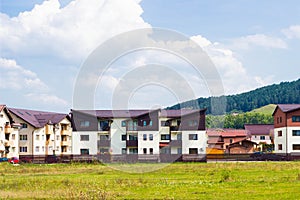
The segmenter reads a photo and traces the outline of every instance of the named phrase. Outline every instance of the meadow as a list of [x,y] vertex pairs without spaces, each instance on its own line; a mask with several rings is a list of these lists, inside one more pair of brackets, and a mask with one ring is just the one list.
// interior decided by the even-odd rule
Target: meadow
[[[14,166],[8,163],[0,163],[0,199],[68,199],[252,199],[300,199],[300,162],[227,162],[225,163],[216,162],[212,163],[176,163],[168,165],[158,170],[146,173],[128,173],[123,171],[115,170],[114,166],[110,167],[100,164],[85,164],[81,163],[63,164],[22,164],[18,166]],[[122,166],[130,168],[156,167],[155,164],[130,164]]]

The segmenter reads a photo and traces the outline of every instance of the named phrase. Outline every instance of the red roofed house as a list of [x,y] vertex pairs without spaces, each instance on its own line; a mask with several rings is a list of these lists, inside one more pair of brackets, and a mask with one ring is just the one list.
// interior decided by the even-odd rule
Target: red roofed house
[[[250,134],[251,141],[256,142],[254,143],[260,144],[260,149],[264,151],[268,149],[263,149],[263,147],[267,145],[270,146],[273,144],[272,139],[273,141],[272,137],[274,130],[274,125],[272,124],[245,124],[244,126],[246,131],[248,131],[249,136]],[[272,147],[270,148],[273,149]]]
[[8,109],[11,115],[13,121],[21,125],[21,129],[19,131],[19,153],[20,159],[31,159],[43,161],[47,156],[52,155],[62,156],[65,155],[71,155],[72,151],[72,147],[71,138],[72,131],[70,117],[66,114],[31,110],[11,108]]
[[275,153],[285,153],[300,154],[300,104],[278,104],[273,114],[274,120],[274,139]]
[[208,142],[208,151],[212,151],[213,152],[217,149],[222,150],[225,152],[229,152],[229,145],[238,141],[240,141],[249,137],[247,132],[246,130],[226,129],[209,129],[207,130]]

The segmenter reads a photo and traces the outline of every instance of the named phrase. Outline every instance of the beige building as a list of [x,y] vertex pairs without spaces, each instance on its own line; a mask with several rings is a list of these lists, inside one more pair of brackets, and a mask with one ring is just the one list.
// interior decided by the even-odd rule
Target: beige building
[[18,130],[19,126],[18,124],[12,123],[12,119],[10,115],[6,106],[4,105],[0,105],[0,157],[5,157],[9,158],[14,157],[18,157]]
[[20,124],[19,135],[19,153],[20,159],[29,160],[35,159],[36,160],[40,159],[42,160],[46,157],[50,155],[63,156],[72,154],[72,145],[71,141],[72,131],[70,119],[68,115],[64,114],[49,112],[38,111],[21,109],[12,108],[8,108],[8,109],[13,121],[17,124]]

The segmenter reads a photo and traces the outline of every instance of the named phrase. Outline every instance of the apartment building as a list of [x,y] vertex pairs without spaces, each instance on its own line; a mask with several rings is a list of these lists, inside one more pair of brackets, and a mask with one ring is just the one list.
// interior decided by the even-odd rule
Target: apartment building
[[273,114],[274,120],[274,141],[275,153],[294,154],[300,154],[300,104],[278,104]]
[[136,160],[171,161],[183,159],[192,159],[199,160],[204,159],[206,146],[205,121],[205,110],[164,110],[159,109],[155,110],[72,110],[71,114],[73,126],[73,134],[72,138],[73,154],[75,156],[93,155],[100,159],[109,157],[109,161],[119,161],[117,160],[127,161],[131,159]]
[[18,134],[19,124],[13,123],[12,119],[8,110],[6,106],[4,105],[0,105],[0,157],[8,157],[6,158],[15,157],[19,157],[18,150],[18,142],[19,136]]
[[20,128],[18,132],[19,136],[19,155],[21,160],[24,159],[24,160],[29,159],[32,161],[41,159],[42,161],[46,157],[50,155],[62,156],[67,155],[71,155],[72,151],[71,135],[72,133],[70,118],[67,114],[63,114],[50,112],[39,111],[23,109],[13,108],[8,108],[10,114],[12,119],[15,123],[20,125]]

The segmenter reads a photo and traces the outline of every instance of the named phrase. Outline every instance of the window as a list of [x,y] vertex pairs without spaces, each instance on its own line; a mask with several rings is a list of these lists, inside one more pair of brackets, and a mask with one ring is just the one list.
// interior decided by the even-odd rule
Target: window
[[149,126],[152,126],[153,124],[152,120],[149,121]]
[[281,137],[282,135],[282,131],[278,131],[278,137]]
[[45,139],[45,135],[42,135],[42,141],[46,140]]
[[161,126],[169,126],[170,125],[168,121],[161,121]]
[[39,140],[40,139],[40,135],[36,135],[36,140]]
[[56,151],[59,151],[59,146],[57,146],[56,149]]
[[132,141],[137,141],[138,139],[139,138],[135,135],[129,135],[129,140]]
[[146,141],[147,139],[147,134],[143,134],[143,140]]
[[168,134],[165,134],[161,135],[161,140],[170,140],[170,135]]
[[170,152],[171,152],[169,147],[163,147],[165,148],[161,148],[160,151],[161,154],[170,154]]
[[189,140],[198,140],[198,135],[196,134],[189,134]]
[[13,153],[17,150],[16,149],[15,147],[12,147],[12,151]]
[[45,150],[45,147],[43,145],[42,147],[42,152],[46,151]]
[[177,140],[182,140],[182,133],[178,133],[180,134],[177,134]]
[[105,140],[105,141],[109,140],[109,135],[100,135],[100,140]]
[[126,141],[127,137],[126,139],[126,135],[121,135],[121,139],[122,141]]
[[260,136],[260,140],[265,140],[265,136]]
[[1,125],[0,127],[0,131],[3,131],[3,127]]
[[138,149],[136,148],[129,148],[129,154],[138,154]]
[[109,153],[109,149],[107,148],[100,148],[100,153],[103,154],[108,154]]
[[143,148],[143,154],[147,154],[147,148]]
[[300,144],[293,144],[293,150],[300,150]]
[[89,149],[80,149],[80,154],[83,155],[89,155]]
[[60,136],[58,134],[56,137],[56,140],[60,140]]
[[280,122],[281,124],[282,122],[282,118],[281,116],[279,120]]
[[35,147],[35,152],[39,152],[40,147],[38,146]]
[[282,144],[278,144],[278,150],[282,150]]
[[197,120],[192,120],[188,121],[188,126],[192,127],[197,126],[198,122],[197,124]]
[[292,133],[293,136],[300,136],[300,130],[293,130]]
[[27,135],[20,135],[20,141],[27,141]]
[[147,122],[145,121],[143,121],[143,126],[147,126]]
[[21,123],[21,128],[27,128],[28,127],[26,123]]
[[149,153],[152,154],[153,154],[153,148],[149,148]]
[[149,140],[152,141],[153,141],[153,134],[149,134]]
[[121,124],[122,127],[126,127],[126,121],[122,121]]
[[20,147],[20,152],[27,152],[27,147]]
[[196,148],[189,148],[189,154],[198,154],[198,149]]
[[99,131],[109,131],[109,121],[107,120],[103,120],[105,121],[100,121],[99,124]]
[[128,121],[127,128],[129,131],[136,131],[137,129],[137,121]]
[[15,134],[12,134],[12,140],[15,140]]
[[0,118],[3,118],[3,114],[0,114]]
[[300,122],[300,116],[292,116],[292,122]]
[[80,141],[89,141],[89,135],[80,135]]
[[230,139],[230,144],[233,143],[233,139]]
[[177,148],[177,154],[182,154],[182,148]]
[[121,152],[123,153],[121,154],[127,154],[127,149],[126,148],[122,148]]
[[90,126],[90,122],[88,121],[81,121],[80,123],[80,127],[89,127]]

